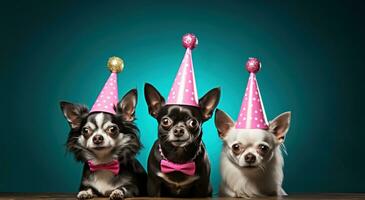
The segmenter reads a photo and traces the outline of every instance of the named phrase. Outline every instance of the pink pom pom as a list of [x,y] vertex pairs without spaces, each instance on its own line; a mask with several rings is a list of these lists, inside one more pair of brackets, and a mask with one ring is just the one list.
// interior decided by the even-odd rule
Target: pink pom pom
[[246,68],[248,72],[252,73],[256,73],[260,70],[261,66],[261,62],[256,58],[249,58],[246,64]]
[[194,48],[198,45],[198,41],[197,37],[194,34],[189,33],[185,34],[182,38],[182,43],[185,48],[193,49]]

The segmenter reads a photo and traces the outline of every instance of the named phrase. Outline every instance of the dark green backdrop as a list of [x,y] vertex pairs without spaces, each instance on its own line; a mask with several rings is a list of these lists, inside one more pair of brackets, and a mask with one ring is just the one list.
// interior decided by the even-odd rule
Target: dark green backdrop
[[[125,61],[125,71],[119,75],[119,91],[121,96],[131,88],[138,87],[139,95],[137,114],[137,123],[141,130],[141,138],[145,147],[137,158],[145,165],[149,150],[156,136],[156,122],[148,113],[143,94],[143,86],[145,82],[153,83],[166,97],[170,88],[184,53],[184,49],[181,45],[181,36],[187,32],[194,32],[199,38],[199,45],[193,53],[199,97],[215,86],[222,86],[222,97],[219,107],[235,118],[238,114],[248,75],[243,66],[249,56],[258,56],[263,64],[263,70],[257,75],[268,117],[273,118],[284,111],[291,110],[293,114],[292,125],[286,141],[285,172],[284,188],[290,193],[297,192],[365,192],[365,154],[364,111],[363,106],[365,89],[363,81],[364,45],[363,17],[364,5],[351,1],[335,2],[231,1],[185,1],[109,1],[104,3],[87,1],[43,1],[1,3],[1,93],[0,192],[28,192],[45,191],[52,192],[77,191],[82,166],[75,162],[70,154],[65,153],[64,145],[68,132],[68,126],[59,109],[58,101],[63,100],[84,103],[91,106],[109,73],[105,67],[108,57],[114,55],[122,56]],[[212,180],[216,192],[219,184],[219,157],[221,144],[212,119],[204,125],[204,138],[212,165]]]

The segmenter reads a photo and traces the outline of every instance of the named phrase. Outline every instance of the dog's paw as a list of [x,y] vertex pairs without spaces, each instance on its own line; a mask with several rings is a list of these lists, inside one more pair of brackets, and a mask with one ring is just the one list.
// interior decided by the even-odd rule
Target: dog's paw
[[125,195],[123,190],[115,189],[115,191],[114,189],[110,195],[109,199],[112,200],[120,200],[124,199],[124,195]]
[[86,199],[90,199],[94,197],[94,196],[91,190],[82,190],[84,191],[80,191],[77,195],[77,199],[81,200]]

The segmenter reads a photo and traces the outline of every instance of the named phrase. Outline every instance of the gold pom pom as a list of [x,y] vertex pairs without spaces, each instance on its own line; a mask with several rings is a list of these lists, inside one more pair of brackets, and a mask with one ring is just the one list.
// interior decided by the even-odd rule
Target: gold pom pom
[[124,67],[124,61],[120,58],[115,56],[108,58],[108,62],[107,65],[111,72],[117,73],[122,71]]

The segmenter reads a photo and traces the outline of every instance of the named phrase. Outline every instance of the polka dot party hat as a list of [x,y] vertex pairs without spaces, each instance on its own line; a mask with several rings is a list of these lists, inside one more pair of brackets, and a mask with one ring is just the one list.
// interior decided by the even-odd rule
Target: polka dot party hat
[[265,112],[256,77],[256,73],[260,70],[261,66],[260,61],[256,58],[249,58],[246,64],[246,70],[250,73],[248,82],[243,100],[236,125],[236,129],[268,129],[268,123]]
[[108,61],[108,68],[110,69],[111,73],[104,86],[98,96],[90,112],[104,112],[112,114],[116,114],[115,109],[114,109],[118,102],[118,92],[117,77],[117,73],[122,71],[124,67],[124,63],[122,59],[118,57],[111,57]]
[[173,105],[186,105],[199,107],[194,71],[192,59],[192,50],[198,45],[198,40],[194,34],[189,33],[182,36],[182,43],[186,50],[185,54],[170,92],[166,104]]

